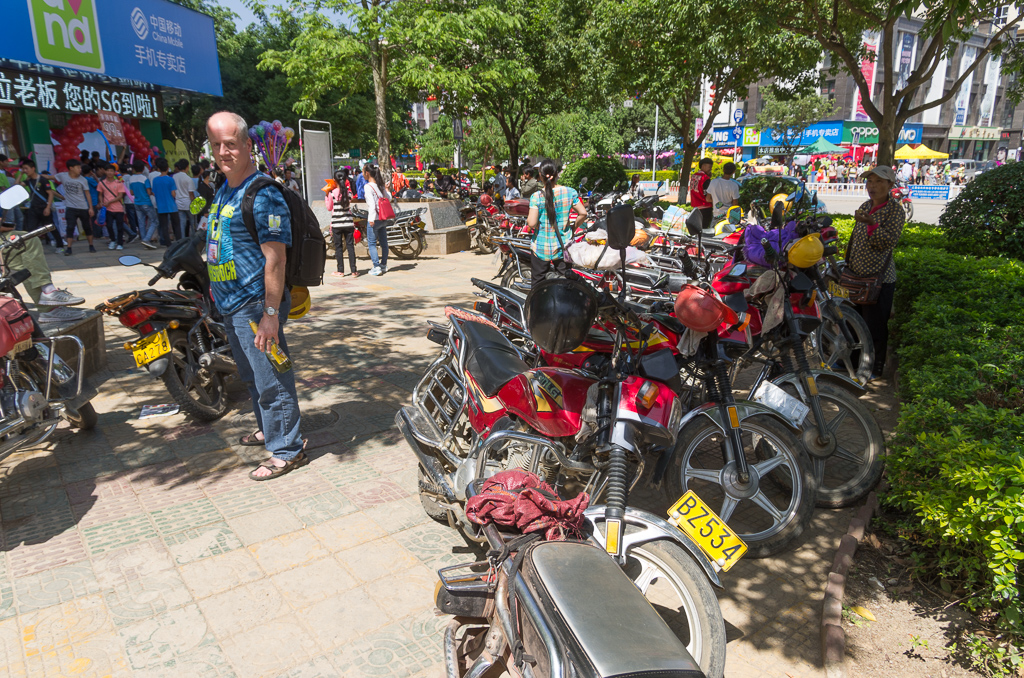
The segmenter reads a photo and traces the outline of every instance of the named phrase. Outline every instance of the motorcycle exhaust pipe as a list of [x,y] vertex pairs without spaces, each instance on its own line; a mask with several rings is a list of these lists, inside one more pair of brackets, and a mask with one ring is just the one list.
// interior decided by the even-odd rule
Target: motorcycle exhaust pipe
[[232,358],[217,353],[207,352],[199,356],[199,362],[200,366],[207,369],[211,369],[216,372],[228,374],[237,373],[237,366],[235,362]]
[[404,411],[400,409],[395,417],[396,424],[427,474],[436,485],[442,490],[445,500],[449,503],[456,503],[455,493],[436,458],[427,452],[412,433],[411,426]]

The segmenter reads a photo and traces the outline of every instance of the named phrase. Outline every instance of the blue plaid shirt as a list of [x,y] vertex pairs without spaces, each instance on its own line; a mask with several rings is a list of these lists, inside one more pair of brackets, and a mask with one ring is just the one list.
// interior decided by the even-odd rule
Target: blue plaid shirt
[[[539,258],[546,261],[555,260],[561,258],[559,240],[549,221],[546,210],[546,201],[544,191],[540,190],[530,197],[530,207],[539,209],[539,221],[538,226],[532,238],[532,251]],[[555,211],[556,221],[562,236],[563,243],[568,247],[573,232],[569,220],[572,207],[579,199],[578,192],[574,189],[563,186],[555,186],[553,190],[553,200]]]

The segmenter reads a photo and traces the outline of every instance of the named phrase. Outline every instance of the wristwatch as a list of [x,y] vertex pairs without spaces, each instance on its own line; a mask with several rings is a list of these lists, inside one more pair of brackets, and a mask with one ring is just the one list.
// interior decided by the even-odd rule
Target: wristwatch
[[274,307],[267,306],[264,310],[266,315],[272,317],[276,316],[278,312],[277,309],[273,308]]

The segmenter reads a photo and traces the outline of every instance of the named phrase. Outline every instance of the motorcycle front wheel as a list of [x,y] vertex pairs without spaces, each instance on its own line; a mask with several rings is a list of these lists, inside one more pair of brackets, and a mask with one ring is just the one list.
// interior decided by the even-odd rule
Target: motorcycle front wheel
[[170,355],[171,361],[162,378],[169,393],[183,411],[202,421],[214,421],[220,419],[227,411],[228,405],[223,376],[209,369],[206,377],[201,376],[198,366],[199,352],[197,348],[191,345],[184,331],[171,332],[169,338],[172,350]]
[[98,416],[92,404],[86,403],[77,408],[66,408],[62,416],[70,424],[71,428],[82,430],[92,430],[97,424],[98,420]]
[[[670,541],[659,540],[634,546],[628,553],[625,572],[682,642],[708,678],[723,678],[726,652],[726,631],[720,607],[712,586],[703,570],[681,546]],[[628,525],[627,533],[641,529]]]
[[767,557],[787,549],[804,531],[812,518],[817,487],[808,453],[788,428],[771,416],[759,414],[744,419],[741,426],[743,450],[751,475],[747,483],[740,482],[734,461],[725,462],[723,452],[729,444],[728,436],[712,421],[703,415],[691,421],[680,432],[667,477],[669,493],[678,498],[690,489],[748,545],[747,556],[756,558]]
[[[817,327],[810,337],[809,357],[818,356],[824,369],[841,373],[863,385],[870,380],[875,360],[874,344],[868,326],[856,309],[844,303],[841,307],[842,319],[826,306],[822,307],[822,324]],[[845,328],[851,339],[849,342],[840,325]]]
[[[864,404],[844,389],[825,383],[817,385],[824,422],[832,439],[824,444],[820,442],[813,413],[809,413],[803,422],[802,441],[809,455],[817,485],[816,506],[824,508],[839,508],[855,504],[865,497],[879,481],[883,470],[885,451],[885,439],[880,427]],[[799,395],[791,383],[781,386],[791,396],[799,399]],[[778,481],[789,482],[784,476],[775,476]]]

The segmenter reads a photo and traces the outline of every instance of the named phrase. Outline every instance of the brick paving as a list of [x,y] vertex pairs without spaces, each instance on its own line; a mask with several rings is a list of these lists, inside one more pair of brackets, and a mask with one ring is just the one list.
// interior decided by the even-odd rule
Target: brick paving
[[[257,485],[246,476],[266,451],[237,444],[238,437],[255,428],[249,404],[240,397],[226,417],[210,425],[180,415],[139,421],[141,406],[171,402],[164,386],[138,370],[121,345],[133,335],[110,318],[106,320],[109,373],[95,404],[101,420],[95,432],[75,433],[63,427],[42,447],[17,453],[0,462],[0,676],[333,676],[414,677],[442,675],[441,633],[446,620],[432,614],[432,595],[438,567],[476,557],[457,533],[426,518],[416,495],[416,462],[392,424],[394,412],[407,398],[436,347],[425,339],[424,319],[440,317],[445,303],[472,301],[470,276],[489,277],[496,267],[491,257],[465,254],[390,263],[391,269],[383,278],[331,279],[313,293],[313,313],[288,325],[304,418],[319,430],[309,431],[311,464],[282,478]],[[820,676],[817,628],[822,589],[834,544],[850,519],[847,511],[819,512],[805,545],[781,558],[743,562],[723,577],[726,587],[720,596],[730,638],[727,676]],[[86,297],[90,306],[115,293],[143,287],[152,269],[119,267],[112,251],[66,257],[48,255],[56,283]],[[157,253],[130,251],[153,263]]]

